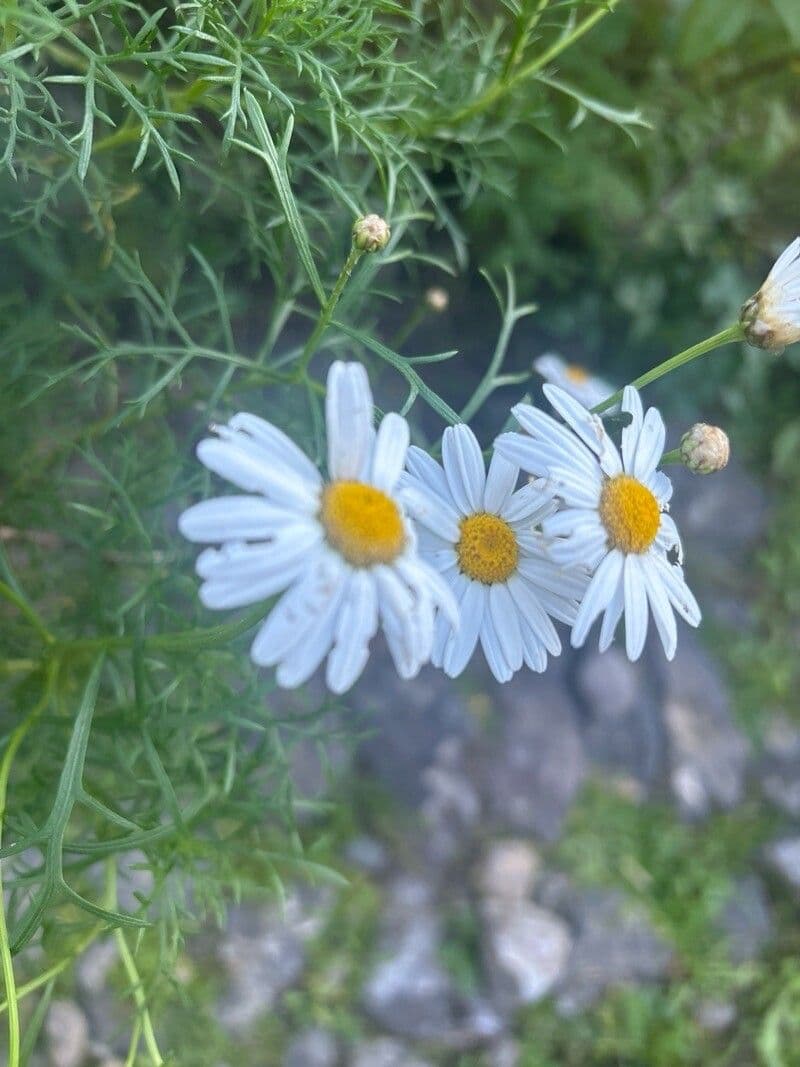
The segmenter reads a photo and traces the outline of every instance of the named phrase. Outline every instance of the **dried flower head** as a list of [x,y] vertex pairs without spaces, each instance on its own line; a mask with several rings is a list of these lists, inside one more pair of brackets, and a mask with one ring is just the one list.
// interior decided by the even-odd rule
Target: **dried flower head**
[[356,247],[365,253],[372,253],[383,250],[387,245],[391,235],[391,231],[386,221],[380,216],[373,213],[361,217],[356,220],[353,227],[353,241]]
[[747,341],[753,346],[779,353],[788,345],[800,340],[800,237],[796,237],[786,248],[777,260],[758,292],[743,305],[740,317]]
[[688,469],[695,473],[708,474],[721,470],[727,465],[730,455],[729,437],[721,428],[703,423],[696,423],[682,438],[680,448],[681,459]]

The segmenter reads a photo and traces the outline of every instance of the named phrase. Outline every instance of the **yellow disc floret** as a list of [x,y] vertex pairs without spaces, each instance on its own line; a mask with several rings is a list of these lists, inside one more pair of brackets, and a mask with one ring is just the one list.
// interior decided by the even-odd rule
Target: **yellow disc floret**
[[588,371],[582,366],[575,364],[570,364],[566,366],[565,373],[566,377],[575,384],[582,384],[588,381],[590,376]]
[[467,517],[460,522],[460,538],[456,546],[457,557],[461,571],[473,580],[488,584],[505,581],[516,569],[518,558],[518,546],[514,532],[508,524],[496,515],[482,512]]
[[608,480],[602,490],[599,506],[601,520],[608,534],[610,545],[626,553],[644,553],[655,540],[660,525],[660,508],[655,496],[648,488],[636,479],[626,474],[620,474]]
[[326,486],[323,492],[320,517],[330,544],[349,562],[355,566],[362,567],[391,562],[402,552],[405,544],[405,531],[399,509],[392,499],[374,486],[354,481],[337,481]]

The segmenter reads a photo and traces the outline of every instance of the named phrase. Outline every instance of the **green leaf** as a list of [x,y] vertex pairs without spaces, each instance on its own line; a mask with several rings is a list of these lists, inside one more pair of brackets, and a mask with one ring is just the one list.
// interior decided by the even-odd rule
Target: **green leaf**
[[748,21],[753,6],[750,0],[694,0],[683,17],[678,49],[680,61],[686,65],[692,65],[731,45],[737,38]]
[[772,0],[773,6],[789,32],[793,42],[800,43],[800,0]]

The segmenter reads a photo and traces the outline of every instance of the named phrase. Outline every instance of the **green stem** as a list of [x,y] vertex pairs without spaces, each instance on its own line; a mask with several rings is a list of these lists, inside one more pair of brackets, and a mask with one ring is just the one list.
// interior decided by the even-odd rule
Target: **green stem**
[[[19,1005],[20,994],[17,990],[5,912],[5,902],[2,875],[2,861],[0,861],[0,965],[3,975],[8,1013],[8,1067],[20,1067],[20,1038]],[[2,841],[2,832],[5,813],[8,784],[13,761],[22,742],[50,698],[57,668],[53,664],[41,698],[27,716],[12,732],[0,763],[0,845]]]
[[[732,342],[744,340],[743,328],[739,322],[675,355],[635,379],[631,384],[638,390],[676,369],[689,363],[700,356]],[[593,413],[601,413],[621,400],[624,390],[619,390],[591,409]]]
[[46,643],[51,644],[56,640],[46,627],[32,607],[17,592],[4,582],[0,580],[0,595],[15,605]]
[[335,309],[354,268],[364,253],[353,244],[329,297],[321,311],[316,324],[304,347],[300,357],[300,370],[304,373],[310,361],[314,354],[325,331],[329,325]]
[[153,635],[142,638],[131,635],[124,635],[82,639],[60,642],[55,646],[55,650],[61,657],[77,653],[96,653],[100,651],[112,651],[131,648],[138,644],[146,650],[157,649],[183,651],[212,646],[230,641],[251,629],[258,622],[263,619],[265,614],[264,607],[260,606],[249,612],[240,619],[208,628]]
[[675,448],[663,454],[659,462],[659,466],[674,464],[682,464],[683,461],[680,448]]
[[[122,927],[117,927],[113,933],[123,965],[131,985],[133,995],[138,1011],[137,1022],[141,1028],[149,1055],[154,1067],[161,1067],[164,1061],[159,1049],[152,1024],[142,980],[140,976],[133,956],[128,945]],[[115,861],[111,860],[107,868],[107,879],[110,889],[116,898],[116,872]],[[135,1062],[129,1057],[130,1063]],[[135,1049],[134,1042],[131,1049]]]
[[571,33],[561,37],[543,53],[506,77],[505,70],[498,79],[491,83],[478,98],[456,112],[446,120],[446,124],[450,125],[462,122],[487,109],[508,92],[519,82],[526,80],[540,71],[597,24],[603,18],[612,12],[620,0],[608,0],[607,7],[594,12],[576,26]]

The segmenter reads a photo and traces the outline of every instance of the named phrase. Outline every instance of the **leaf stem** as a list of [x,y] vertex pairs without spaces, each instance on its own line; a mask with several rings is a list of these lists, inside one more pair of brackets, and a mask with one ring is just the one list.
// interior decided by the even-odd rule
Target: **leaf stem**
[[[666,360],[637,378],[631,383],[635,388],[640,389],[674,370],[691,362],[695,359],[726,344],[744,339],[743,327],[737,322],[716,334],[688,348]],[[601,413],[621,400],[624,390],[619,390],[590,410],[595,413]]]
[[16,606],[30,624],[47,644],[52,644],[55,640],[35,611],[12,587],[0,580],[0,595]]

